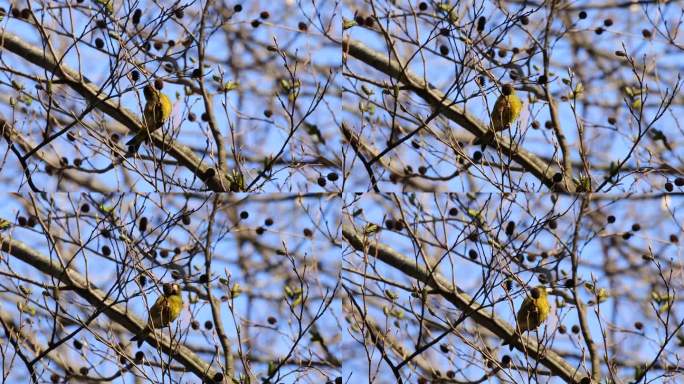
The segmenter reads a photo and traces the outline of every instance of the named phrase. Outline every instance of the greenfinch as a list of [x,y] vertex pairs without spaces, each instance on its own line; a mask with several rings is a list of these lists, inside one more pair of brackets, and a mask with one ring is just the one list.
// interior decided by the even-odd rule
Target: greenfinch
[[522,102],[516,93],[515,90],[511,84],[504,84],[501,89],[502,93],[497,99],[490,115],[491,121],[490,131],[481,138],[477,139],[475,143],[480,143],[483,151],[489,143],[493,142],[495,133],[510,128],[520,114],[522,109]]
[[130,340],[137,341],[138,347],[141,347],[144,339],[152,330],[169,326],[181,313],[183,306],[183,302],[179,285],[175,283],[167,283],[163,285],[163,294],[159,296],[154,304],[149,310],[147,324],[143,330]]
[[[532,289],[521,305],[516,316],[517,330],[521,335],[524,332],[534,330],[537,328],[547,319],[550,312],[550,306],[548,301],[547,290],[548,289],[541,285]],[[511,344],[510,349],[514,348]]]
[[169,119],[172,111],[172,105],[168,97],[164,94],[155,89],[153,85],[149,84],[144,87],[143,92],[146,102],[143,115],[143,129],[139,132],[130,140],[126,144],[134,153],[139,148],[140,144],[144,141],[156,130],[162,127],[165,122]]

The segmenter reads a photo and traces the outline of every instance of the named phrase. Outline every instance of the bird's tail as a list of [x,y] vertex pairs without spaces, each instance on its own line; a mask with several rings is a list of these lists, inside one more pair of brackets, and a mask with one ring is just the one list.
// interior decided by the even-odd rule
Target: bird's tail
[[140,146],[145,140],[147,137],[148,133],[143,131],[137,133],[132,139],[127,142],[126,141],[126,145],[130,150],[130,152],[137,152]]
[[142,345],[144,340],[148,334],[149,334],[150,330],[149,326],[146,326],[144,329],[132,338],[131,337],[130,342],[137,341],[137,345],[139,349]]
[[506,340],[502,343],[502,346],[508,345],[510,350],[511,352],[514,348],[514,342],[520,337],[521,337],[523,330],[521,330],[517,324],[513,334]]
[[513,342],[515,340],[515,336],[507,340],[504,340],[503,344],[502,342],[502,346],[508,345],[509,346],[509,350],[512,351],[514,349]]
[[475,138],[473,142],[474,146],[479,144],[481,146],[481,150],[483,153],[486,148],[486,146],[491,144],[494,140],[494,135],[495,135],[494,131],[490,129],[485,134],[480,137]]

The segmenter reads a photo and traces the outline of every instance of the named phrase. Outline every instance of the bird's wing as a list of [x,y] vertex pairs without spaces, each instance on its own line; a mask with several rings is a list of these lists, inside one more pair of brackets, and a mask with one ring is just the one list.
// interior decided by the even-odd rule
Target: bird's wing
[[164,119],[164,106],[161,100],[162,99],[158,99],[154,106],[153,110],[154,122],[154,129],[158,129],[159,128],[163,125]]
[[168,319],[168,304],[166,298],[162,294],[156,301],[149,311],[149,315],[148,324],[153,328],[159,328],[165,326],[164,321],[166,319]]
[[536,327],[533,325],[536,324],[539,313],[537,306],[536,306],[533,298],[527,297],[523,302],[519,310],[516,318],[518,325],[522,331],[526,331]]
[[161,314],[161,326],[164,327],[168,325],[172,319],[171,316],[172,306],[169,300],[165,297],[164,300],[164,306],[162,307]]
[[492,125],[495,131],[499,131],[505,129],[506,119],[506,110],[509,109],[507,98],[503,96],[499,96],[496,101],[491,114],[491,119]]

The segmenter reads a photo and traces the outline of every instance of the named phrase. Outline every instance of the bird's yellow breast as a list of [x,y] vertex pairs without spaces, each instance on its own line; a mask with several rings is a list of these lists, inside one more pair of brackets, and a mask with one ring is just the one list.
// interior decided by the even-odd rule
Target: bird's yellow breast
[[172,105],[169,98],[164,94],[160,92],[160,99],[162,114],[162,121],[164,121],[168,120],[172,111]]
[[170,312],[169,316],[171,321],[175,320],[180,314],[182,310],[183,304],[183,303],[182,299],[180,295],[173,295],[168,297],[169,306],[170,308]]

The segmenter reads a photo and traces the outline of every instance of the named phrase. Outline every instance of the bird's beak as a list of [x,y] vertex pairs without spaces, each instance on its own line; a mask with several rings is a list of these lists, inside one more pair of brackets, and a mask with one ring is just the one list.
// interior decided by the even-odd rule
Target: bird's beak
[[548,287],[546,289],[545,287],[545,291],[548,293],[552,293],[553,292],[553,288]]

